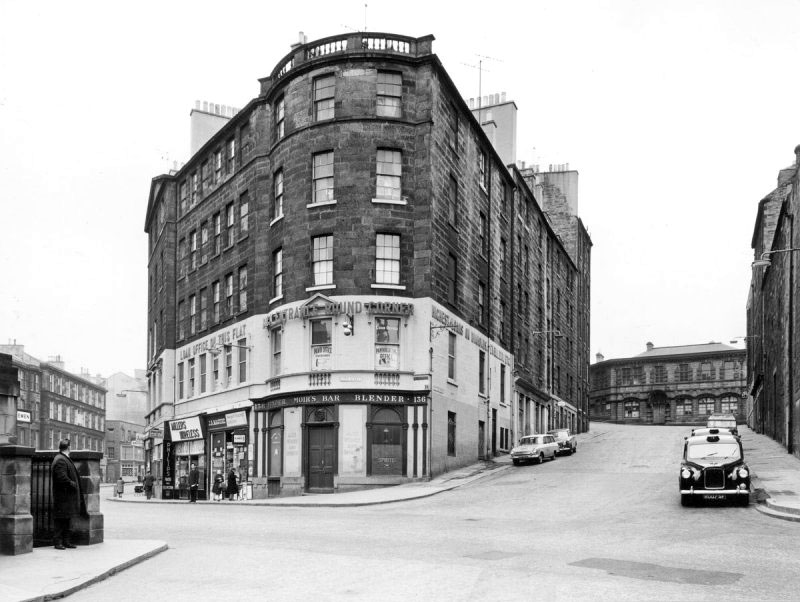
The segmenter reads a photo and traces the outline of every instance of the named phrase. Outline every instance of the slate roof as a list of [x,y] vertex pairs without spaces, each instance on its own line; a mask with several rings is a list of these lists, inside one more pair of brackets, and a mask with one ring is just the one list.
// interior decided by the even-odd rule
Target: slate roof
[[706,353],[716,353],[728,351],[740,351],[742,350],[725,344],[715,342],[709,342],[711,343],[688,345],[661,347],[654,347],[650,350],[640,353],[634,357],[645,358]]

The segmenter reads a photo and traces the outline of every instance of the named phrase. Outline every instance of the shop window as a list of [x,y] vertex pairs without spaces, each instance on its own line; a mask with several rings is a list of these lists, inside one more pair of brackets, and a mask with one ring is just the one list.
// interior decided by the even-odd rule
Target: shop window
[[378,408],[373,410],[370,430],[371,439],[370,444],[370,475],[403,475],[404,441],[403,421],[400,412],[394,408]]
[[332,341],[332,321],[329,317],[328,319],[311,320],[311,369],[316,371],[331,370]]
[[376,327],[375,348],[376,370],[399,370],[399,346],[400,318],[385,318],[377,317],[375,320]]
[[282,410],[277,410],[269,413],[269,447],[268,470],[268,475],[274,477],[283,475],[283,465],[282,461],[283,453],[283,415]]
[[456,456],[456,413],[452,412],[448,412],[448,424],[447,447],[447,452],[448,456]]

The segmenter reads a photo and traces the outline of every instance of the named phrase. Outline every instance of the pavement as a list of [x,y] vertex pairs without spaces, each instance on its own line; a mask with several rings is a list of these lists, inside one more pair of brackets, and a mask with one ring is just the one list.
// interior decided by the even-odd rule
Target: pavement
[[[168,549],[166,542],[153,540],[107,540],[100,544],[59,551],[51,547],[34,548],[33,553],[14,556],[0,556],[0,602],[38,602],[64,597]],[[431,480],[373,489],[333,494],[313,494],[294,497],[231,501],[198,500],[197,504],[235,504],[245,506],[331,507],[377,505],[425,498],[500,474],[512,467],[509,455],[502,455],[488,461],[482,461],[438,476]],[[771,439],[742,425],[740,432],[746,460],[752,473],[751,506],[769,517],[800,522],[800,459],[786,452],[785,448]],[[145,496],[133,494],[134,483],[128,483],[123,498],[114,497],[111,485],[101,485],[101,498],[113,503],[158,504],[186,504],[186,500],[147,500]],[[577,436],[579,450],[582,442],[593,435],[586,433]]]

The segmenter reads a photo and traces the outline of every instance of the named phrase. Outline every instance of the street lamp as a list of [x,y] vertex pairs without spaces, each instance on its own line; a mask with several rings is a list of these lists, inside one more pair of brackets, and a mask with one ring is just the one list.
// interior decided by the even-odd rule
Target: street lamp
[[760,258],[752,262],[751,267],[767,267],[771,265],[771,260],[770,256],[774,254],[781,253],[800,251],[800,248],[790,248],[788,249],[780,249],[771,251],[763,252],[760,257]]

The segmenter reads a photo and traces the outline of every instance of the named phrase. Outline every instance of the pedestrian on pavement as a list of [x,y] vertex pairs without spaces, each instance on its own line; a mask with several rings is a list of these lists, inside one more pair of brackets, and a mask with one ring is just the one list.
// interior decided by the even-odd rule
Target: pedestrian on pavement
[[197,499],[197,495],[199,484],[199,472],[197,469],[196,464],[192,463],[188,481],[190,489],[190,503],[196,503]]
[[147,501],[151,499],[153,492],[153,485],[155,480],[150,471],[148,471],[145,476],[143,482]]
[[120,476],[116,482],[116,486],[115,490],[116,496],[122,498],[124,491],[124,480]]
[[51,465],[51,474],[53,501],[54,535],[53,539],[55,548],[60,550],[77,548],[72,542],[71,519],[80,515],[82,508],[82,498],[77,470],[73,462],[69,457],[70,439],[64,439],[59,442],[59,451],[54,458]]
[[227,487],[226,492],[228,499],[232,501],[234,498],[234,496],[238,496],[239,491],[238,488],[238,478],[236,473],[235,468],[232,467],[228,475],[227,482]]
[[220,471],[217,471],[212,489],[215,501],[221,501],[223,494],[223,485],[225,480],[223,476]]

